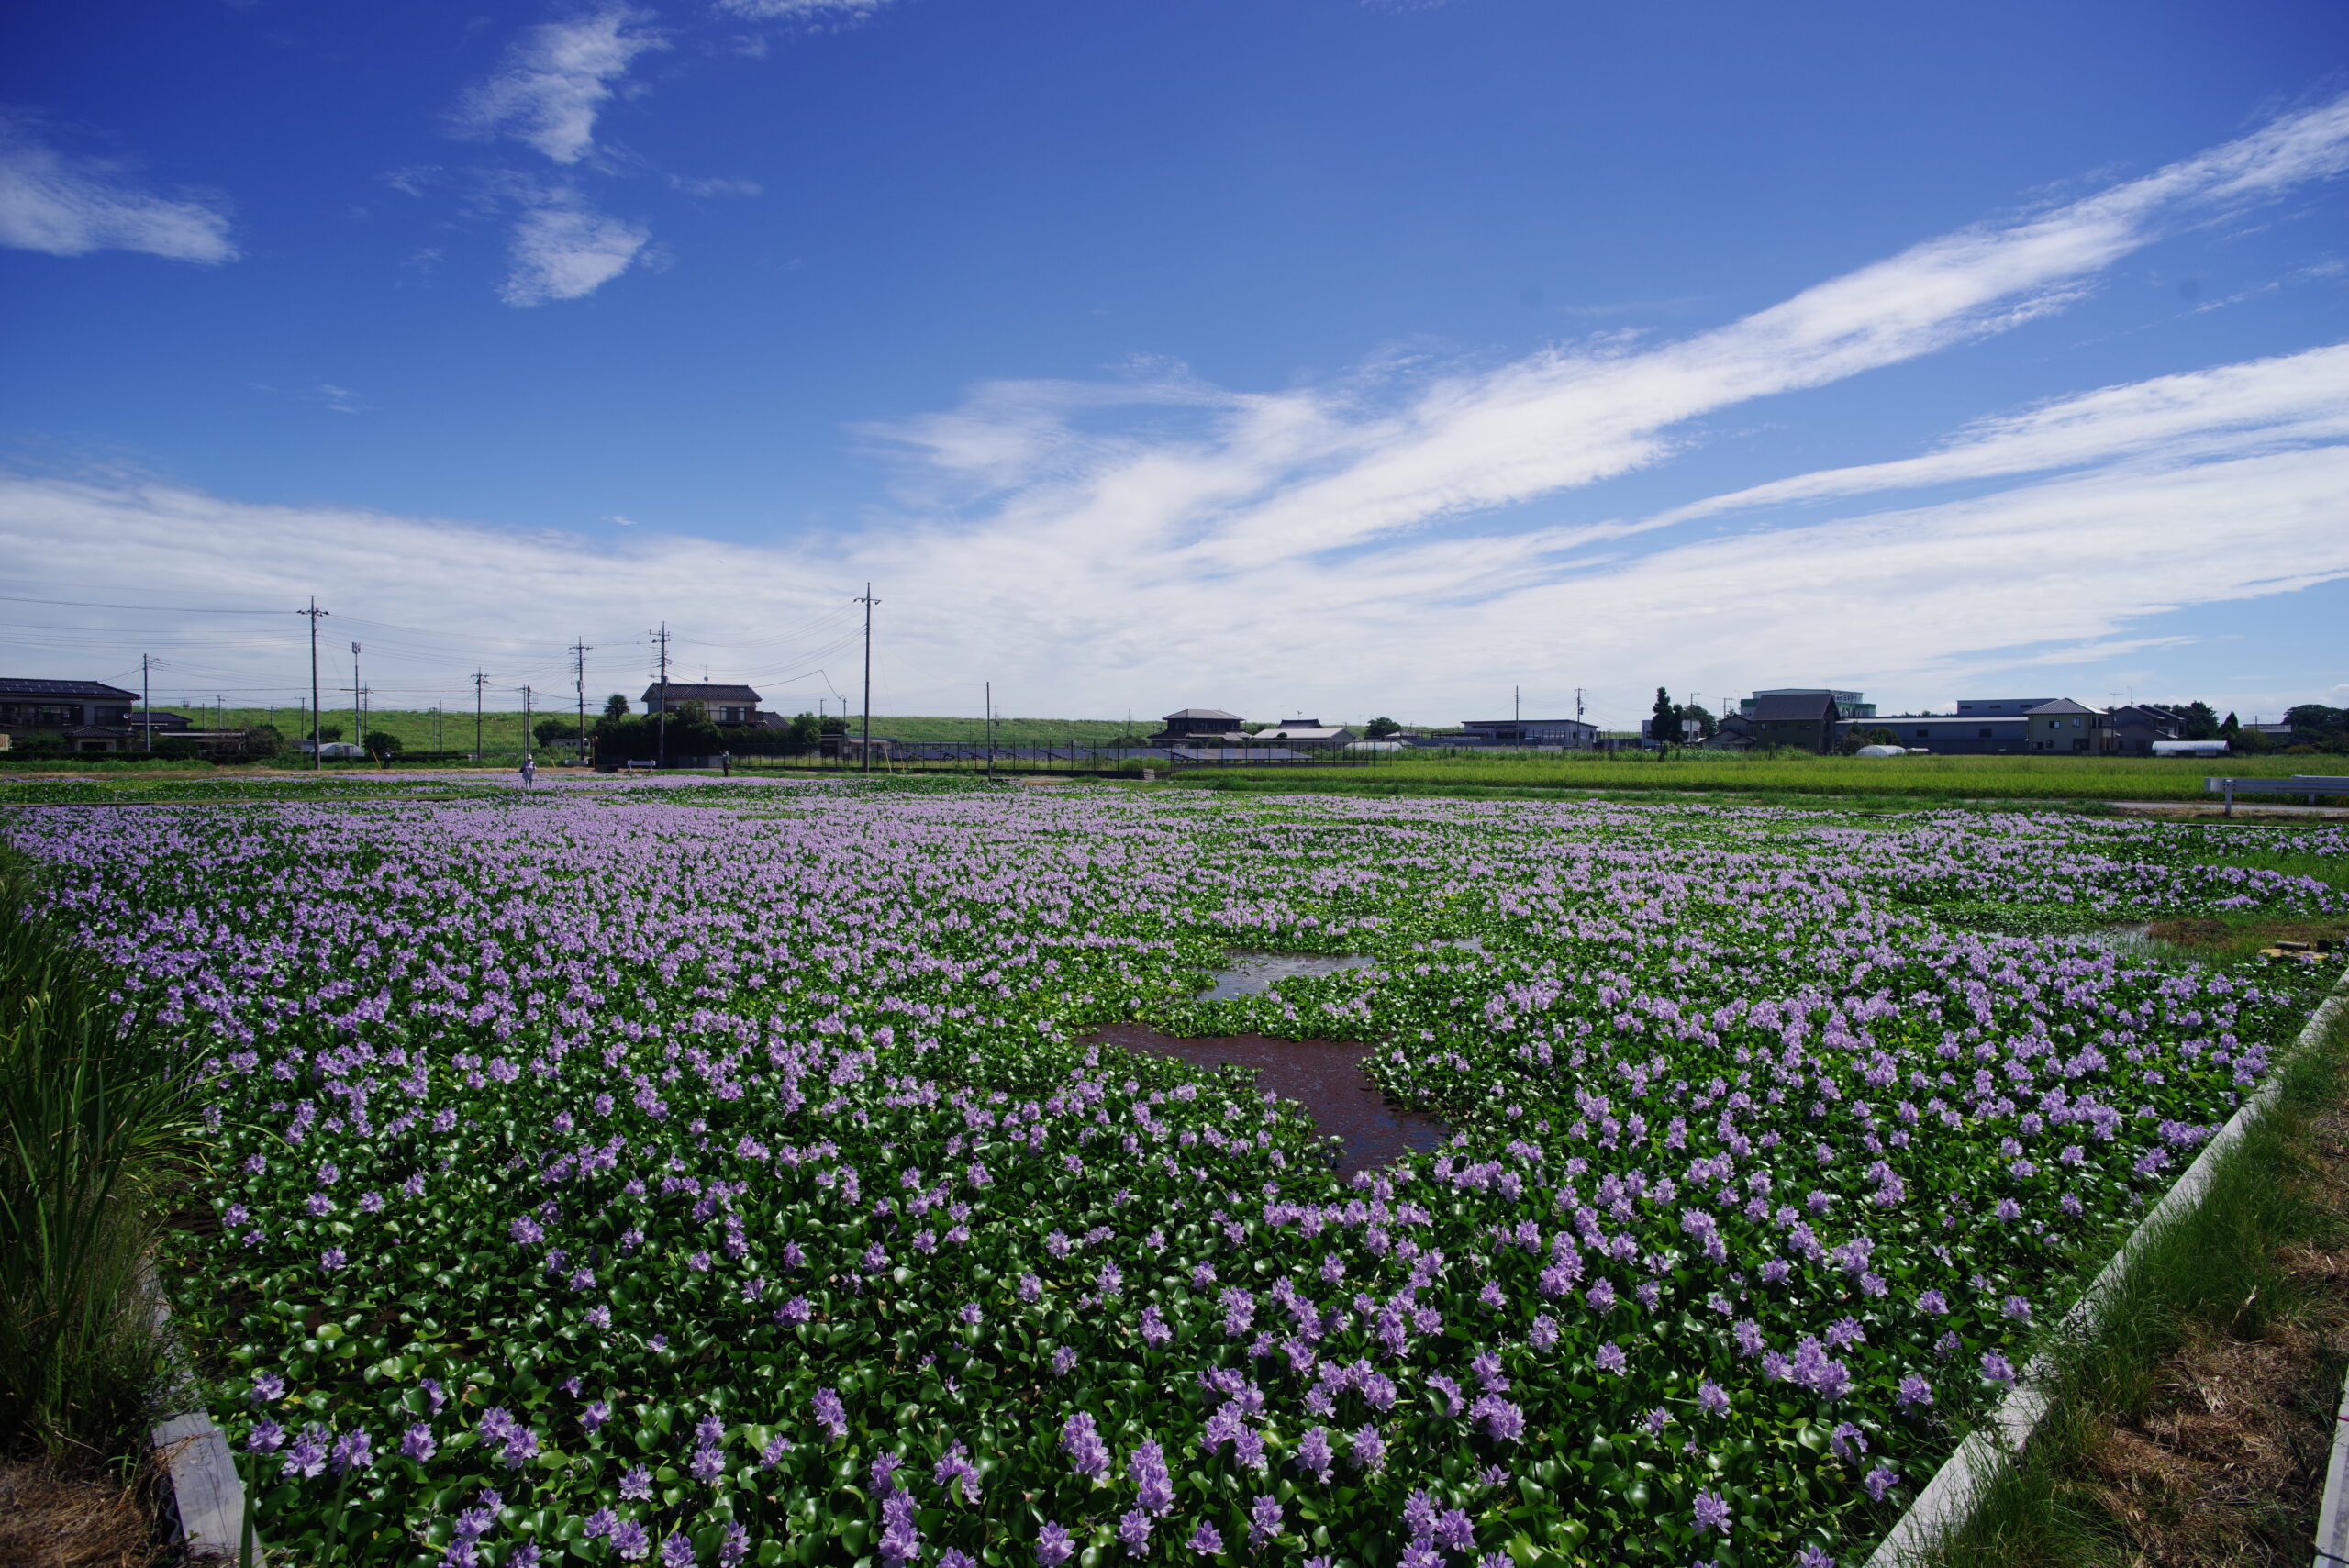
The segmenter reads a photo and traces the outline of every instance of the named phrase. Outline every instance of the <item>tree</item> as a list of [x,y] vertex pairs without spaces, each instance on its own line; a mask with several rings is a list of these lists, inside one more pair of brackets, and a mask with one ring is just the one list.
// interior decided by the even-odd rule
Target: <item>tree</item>
[[1717,732],[1718,724],[1714,716],[1702,706],[1694,702],[1678,706],[1676,712],[1681,724],[1675,727],[1675,736],[1686,735],[1685,723],[1693,720],[1698,724],[1698,739],[1709,740]]
[[1651,735],[1655,744],[1661,747],[1675,743],[1679,739],[1679,709],[1671,700],[1665,688],[1658,686],[1652,712]]
[[623,694],[615,692],[607,697],[604,706],[603,716],[608,719],[619,719],[627,717],[631,711],[629,700]]
[[813,746],[818,743],[823,731],[815,713],[803,712],[793,717],[786,733],[786,739],[795,746]]
[[835,716],[827,716],[820,720],[819,730],[822,735],[846,735],[849,731],[849,725],[846,717]]
[[1364,737],[1374,740],[1379,740],[1399,733],[1403,727],[1391,717],[1381,717],[1372,718],[1365,727]]
[[283,734],[276,727],[265,724],[250,728],[243,731],[238,750],[242,755],[257,759],[277,755],[285,748]]
[[321,743],[339,741],[342,740],[345,732],[343,725],[338,723],[326,723],[318,726],[317,731],[317,738]]
[[548,746],[557,740],[573,737],[576,733],[576,721],[551,717],[540,720],[533,728],[532,734],[540,746]]
[[2220,723],[2218,716],[2207,703],[2196,699],[2176,709],[2182,721],[2180,739],[2188,740],[2206,740],[2219,738]]
[[381,762],[399,754],[405,748],[404,743],[398,736],[388,731],[379,729],[369,733],[365,742],[366,750]]

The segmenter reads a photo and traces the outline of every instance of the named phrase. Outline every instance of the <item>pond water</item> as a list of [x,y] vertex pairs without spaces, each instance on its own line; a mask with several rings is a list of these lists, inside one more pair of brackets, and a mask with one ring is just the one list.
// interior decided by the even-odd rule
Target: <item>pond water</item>
[[1302,976],[1319,976],[1376,966],[1377,961],[1367,956],[1233,951],[1226,966],[1213,972],[1216,983],[1199,999],[1210,1001],[1229,999],[1264,993],[1281,980]]
[[1207,1069],[1228,1064],[1253,1069],[1261,1088],[1302,1105],[1320,1132],[1343,1140],[1338,1169],[1341,1176],[1390,1162],[1411,1151],[1434,1152],[1450,1134],[1437,1118],[1392,1106],[1367,1076],[1363,1064],[1372,1048],[1357,1042],[1283,1040],[1259,1035],[1189,1038],[1172,1036],[1141,1025],[1122,1023],[1084,1037],[1080,1043],[1103,1042],[1174,1057]]

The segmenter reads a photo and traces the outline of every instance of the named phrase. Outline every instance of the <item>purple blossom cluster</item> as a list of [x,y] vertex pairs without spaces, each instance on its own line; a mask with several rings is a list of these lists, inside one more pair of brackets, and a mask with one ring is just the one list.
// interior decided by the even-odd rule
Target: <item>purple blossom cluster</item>
[[[206,1046],[220,1230],[185,1245],[174,1294],[245,1369],[216,1413],[320,1522],[350,1486],[386,1500],[454,1563],[532,1563],[573,1540],[619,1562],[743,1563],[766,1541],[851,1539],[888,1566],[1105,1556],[1481,1565],[1533,1549],[1675,1565],[1776,1538],[1863,1551],[2076,1287],[2075,1261],[2131,1220],[2261,1078],[2308,995],[2297,977],[2160,964],[2121,942],[1994,935],[1935,911],[1992,903],[2115,919],[2244,906],[2337,913],[2331,884],[2224,862],[2223,840],[2163,825],[1933,812],[1887,828],[1780,810],[759,787],[574,789],[501,802],[25,810],[10,833],[56,872],[54,903],[143,1000]],[[1442,1149],[1341,1180],[1306,1111],[1234,1078],[1099,1042],[1092,1027],[1137,1017],[1177,1030],[1373,1040],[1375,1086],[1449,1125]],[[1378,964],[1233,1002],[1197,1001],[1201,975],[1233,944],[1365,952]],[[2314,829],[2269,847],[2310,855],[2349,850]]]

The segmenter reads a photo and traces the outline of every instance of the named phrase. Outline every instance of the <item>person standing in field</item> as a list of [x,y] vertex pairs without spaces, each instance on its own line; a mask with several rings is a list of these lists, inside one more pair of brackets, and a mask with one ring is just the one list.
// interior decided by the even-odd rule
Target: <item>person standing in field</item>
[[535,774],[534,758],[527,752],[519,770],[526,789],[532,787]]

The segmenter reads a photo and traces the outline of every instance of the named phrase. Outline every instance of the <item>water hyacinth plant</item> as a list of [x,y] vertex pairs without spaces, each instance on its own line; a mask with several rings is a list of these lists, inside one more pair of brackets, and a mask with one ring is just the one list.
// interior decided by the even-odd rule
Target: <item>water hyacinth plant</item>
[[[2315,917],[2345,907],[2329,882],[2228,863],[2229,839],[2199,828],[1947,812],[1872,824],[1775,809],[1373,802],[774,786],[574,788],[502,801],[22,811],[8,830],[52,870],[52,908],[149,1003],[212,1043],[216,1235],[186,1240],[172,1288],[217,1355],[217,1414],[253,1460],[265,1529],[318,1560],[426,1563],[1231,1563],[1854,1562],[1906,1503],[2106,1245],[2260,1079],[2314,994],[2309,974],[2200,970],[2095,939],[2002,936],[1935,917],[1945,903],[2059,907],[2078,924],[2255,907]],[[1176,1030],[1370,1040],[1378,1086],[1451,1127],[1442,1151],[1341,1180],[1308,1116],[1237,1075],[1085,1040],[1123,1018]],[[1193,1000],[1230,947],[1362,952],[1378,964],[1225,1002]],[[2266,837],[2305,857],[2349,851],[2336,829]]]

